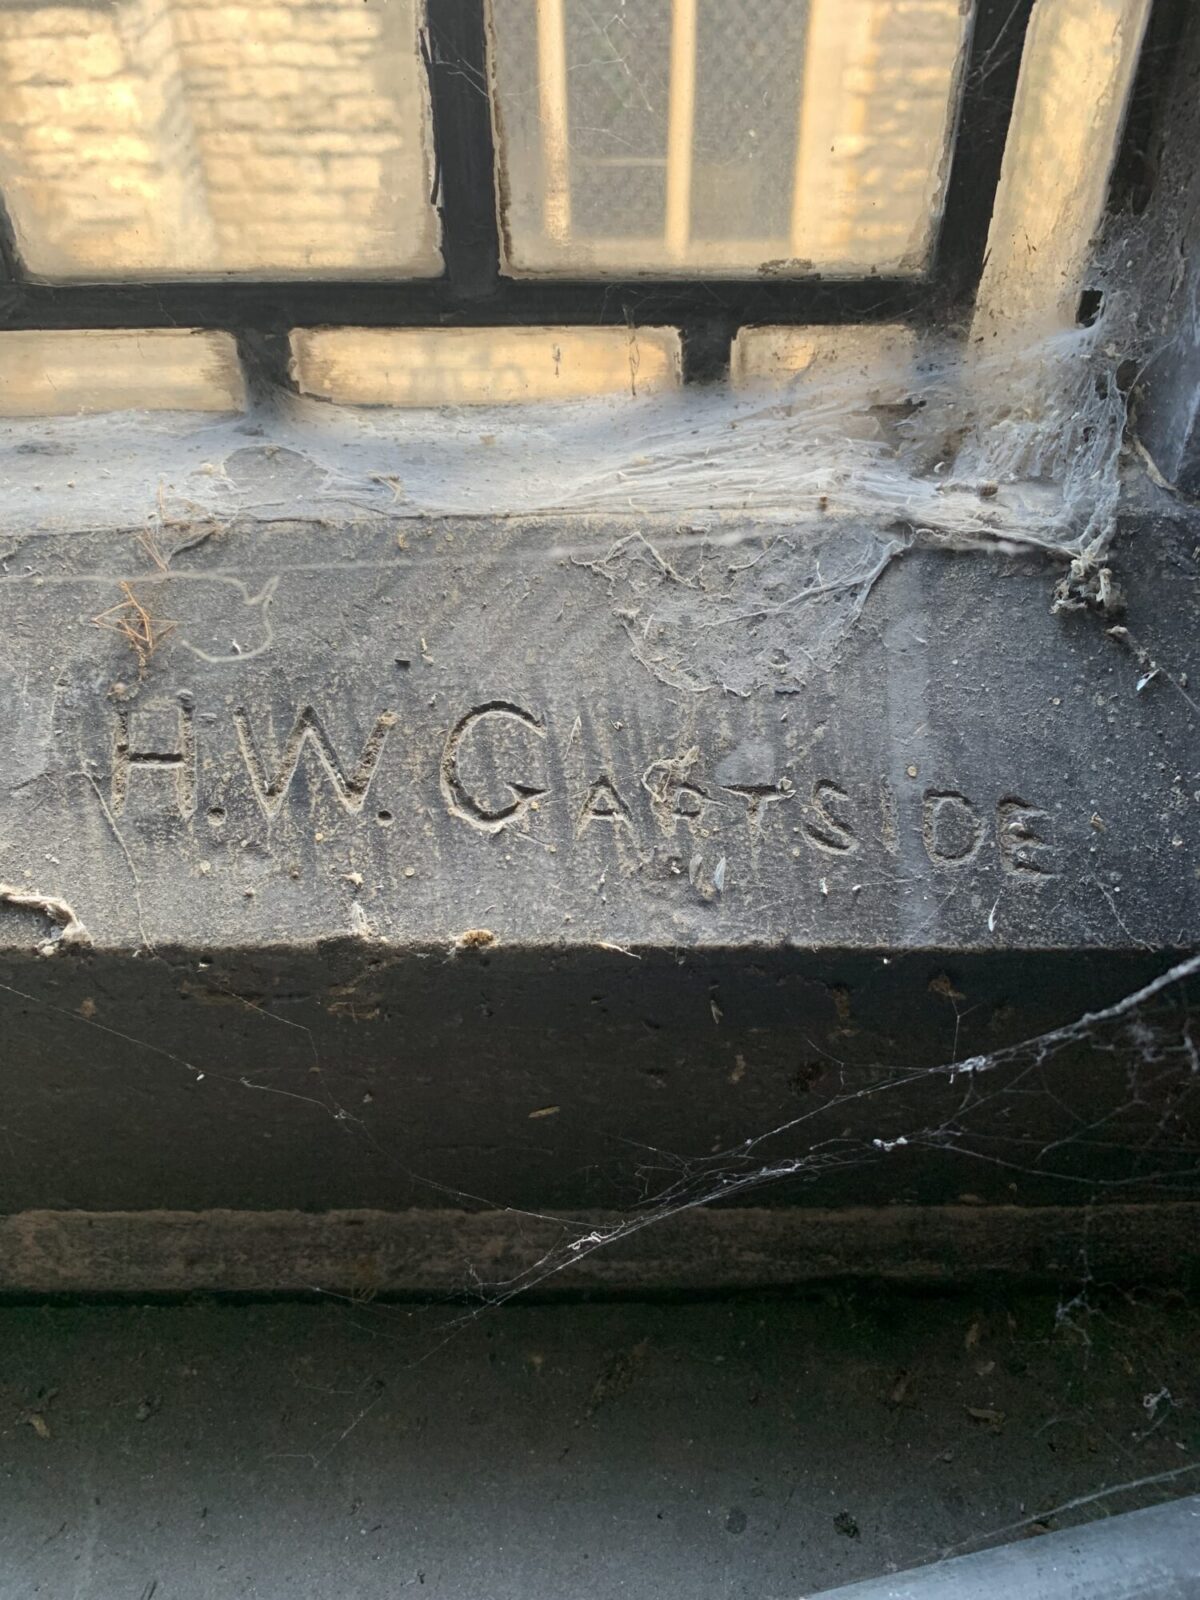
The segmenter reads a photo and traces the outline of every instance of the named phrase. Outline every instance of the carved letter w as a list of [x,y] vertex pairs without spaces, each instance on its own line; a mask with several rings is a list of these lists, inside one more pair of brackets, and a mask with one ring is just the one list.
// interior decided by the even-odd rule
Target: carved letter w
[[270,771],[263,759],[246,710],[239,707],[233,714],[242,754],[258,801],[267,817],[272,819],[279,814],[298,766],[305,744],[310,744],[320,764],[332,783],[339,803],[350,813],[360,813],[389,730],[397,720],[395,712],[385,710],[379,717],[365,745],[357,767],[351,774],[347,774],[314,708],[306,704],[299,710],[275,771]]

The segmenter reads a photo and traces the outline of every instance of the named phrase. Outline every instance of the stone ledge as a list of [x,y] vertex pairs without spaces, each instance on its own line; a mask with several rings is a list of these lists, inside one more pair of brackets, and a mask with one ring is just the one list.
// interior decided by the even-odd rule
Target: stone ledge
[[[887,551],[887,534],[839,527],[824,538],[728,520],[712,540],[639,519],[367,519],[363,523],[201,524],[163,544],[158,565],[133,535],[72,534],[15,540],[0,587],[6,671],[14,688],[0,730],[0,881],[67,904],[100,949],[253,948],[350,938],[375,951],[452,945],[476,929],[516,947],[764,947],[979,950],[1190,948],[1200,940],[1200,781],[1187,758],[1195,746],[1195,705],[1182,684],[1200,681],[1200,574],[1188,525],[1132,518],[1118,575],[1130,601],[1119,641],[1097,615],[1051,616],[1053,569],[1041,555]],[[28,930],[0,913],[0,947],[29,948]],[[822,584],[838,592],[796,605],[794,590]],[[300,465],[293,492],[309,494],[312,469]]]
[[510,1211],[301,1212],[28,1212],[0,1218],[0,1294],[172,1295],[200,1291],[246,1294],[327,1293],[365,1299],[381,1296],[507,1296],[514,1288],[539,1297],[589,1291],[620,1293],[778,1288],[837,1279],[881,1279],[918,1286],[1004,1278],[1051,1282],[1187,1282],[1200,1266],[1200,1203],[1022,1208],[966,1206],[814,1209],[696,1209],[649,1223],[616,1213],[565,1214],[557,1220]]

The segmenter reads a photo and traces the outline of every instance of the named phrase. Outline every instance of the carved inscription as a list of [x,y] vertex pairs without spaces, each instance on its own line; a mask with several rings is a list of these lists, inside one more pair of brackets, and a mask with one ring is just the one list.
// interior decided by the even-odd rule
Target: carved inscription
[[[694,744],[659,755],[641,770],[595,764],[570,780],[563,755],[579,734],[579,719],[557,747],[545,718],[514,700],[496,699],[472,706],[455,721],[442,740],[437,782],[445,811],[452,820],[486,834],[530,826],[529,813],[543,805],[580,844],[621,839],[644,850],[689,835],[693,878],[711,845],[723,881],[735,818],[743,818],[741,836],[755,851],[772,838],[794,858],[845,860],[866,849],[900,857],[908,839],[938,871],[959,872],[986,856],[1014,883],[1038,884],[1057,875],[1054,817],[1013,791],[982,804],[955,787],[929,787],[899,797],[886,779],[822,773],[808,779],[780,769],[769,744],[742,745],[735,752],[741,782],[720,781],[730,770]],[[380,770],[388,735],[399,719],[390,708],[379,712],[353,767],[348,764],[345,738],[335,741],[314,704],[300,705],[280,747],[265,717],[238,705],[229,713],[250,791],[269,822],[281,816],[303,762],[345,813],[358,818]],[[134,785],[145,788],[141,804],[167,805],[186,823],[201,804],[199,743],[218,719],[197,713],[189,694],[165,706],[120,708],[115,714],[109,793],[114,817],[127,810]],[[377,820],[394,823],[396,796],[385,794]]]
[[847,854],[858,847],[858,839],[849,817],[850,797],[840,785],[827,778],[814,781],[804,831],[810,842],[820,850],[834,855]]
[[232,714],[243,759],[256,797],[265,815],[271,820],[279,815],[307,744],[332,784],[338,803],[350,814],[360,813],[388,733],[398,720],[395,713],[386,709],[378,717],[355,768],[348,774],[314,707],[307,704],[300,709],[277,762],[265,761],[247,709],[239,707]]
[[961,866],[971,862],[979,851],[984,831],[983,824],[973,805],[963,794],[953,790],[940,791],[930,789],[924,793],[922,811],[922,835],[926,851],[931,861],[938,865]]
[[593,782],[589,788],[577,823],[576,832],[579,836],[591,825],[598,823],[621,828],[632,832],[633,826],[629,808],[612,781],[606,776],[602,775]]
[[664,835],[672,837],[681,819],[690,829],[701,819],[708,796],[707,791],[692,777],[700,759],[699,746],[693,746],[677,756],[662,758],[652,763],[643,774],[642,785],[649,797],[654,817]]
[[899,834],[897,804],[895,794],[886,779],[880,778],[877,789],[880,817],[880,838],[885,849],[891,854],[896,855],[899,849]]
[[498,803],[483,797],[465,780],[461,769],[469,750],[482,745],[485,757],[487,741],[500,731],[509,732],[515,727],[524,730],[537,739],[545,739],[545,730],[540,720],[518,705],[498,700],[474,708],[459,720],[446,739],[441,765],[441,790],[450,813],[475,827],[492,833],[521,816],[533,801],[546,792],[544,787],[525,778],[504,776],[500,782],[512,799]]
[[[133,712],[125,707],[117,711],[110,785],[110,804],[113,814],[118,816],[124,811],[129,794],[131,778],[135,771],[166,778],[172,786],[178,814],[184,821],[194,814],[197,804],[197,752],[193,704],[189,696],[180,696],[175,715],[177,730],[175,748],[162,749],[154,745],[135,745],[133,740],[140,735],[133,729]],[[141,712],[139,720],[152,714]]]
[[734,784],[726,783],[721,786],[726,792],[739,796],[747,806],[747,818],[752,830],[756,831],[765,818],[765,809],[773,803],[793,798],[794,787],[789,778],[783,778],[779,782],[770,784]]
[[1054,876],[1052,819],[1047,812],[1015,797],[1006,797],[997,806],[997,835],[1002,867],[1012,877],[1041,878]]

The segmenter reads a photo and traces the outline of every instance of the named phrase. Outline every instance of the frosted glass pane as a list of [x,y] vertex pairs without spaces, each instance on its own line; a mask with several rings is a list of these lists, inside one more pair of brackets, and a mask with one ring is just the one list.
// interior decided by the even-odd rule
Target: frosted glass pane
[[410,407],[575,399],[605,394],[642,395],[677,387],[681,380],[681,341],[677,330],[667,328],[581,327],[511,327],[503,328],[427,329],[324,328],[296,330],[291,335],[293,373],[301,392],[347,404]]
[[917,275],[926,267],[943,198],[970,8],[956,0],[589,0],[489,0],[493,94],[499,146],[501,214],[507,268],[515,273],[858,274],[874,270]]
[[734,339],[731,354],[731,380],[734,388],[785,387],[803,375],[830,384],[829,400],[836,405],[838,384],[852,383],[855,402],[862,406],[899,403],[911,388],[909,369],[917,351],[917,332],[905,324],[827,326],[764,326],[741,328]]
[[167,277],[193,273],[431,275],[441,270],[432,182],[425,77],[418,50],[416,0],[78,0],[73,3],[0,0],[0,180],[26,270],[46,278]]
[[245,409],[244,385],[233,336],[221,332],[183,329],[161,330],[80,330],[0,332],[0,416],[11,417],[107,412],[129,409],[234,412]]

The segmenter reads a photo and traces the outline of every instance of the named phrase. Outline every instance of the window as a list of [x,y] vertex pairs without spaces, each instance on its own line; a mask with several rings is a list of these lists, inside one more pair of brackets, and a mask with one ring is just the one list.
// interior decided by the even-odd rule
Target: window
[[970,18],[956,0],[808,0],[755,0],[736,6],[721,0],[670,0],[670,4],[616,7],[604,0],[492,0],[493,85],[504,210],[504,263],[511,272],[607,276],[640,273],[853,277],[875,272],[917,276],[926,271],[944,198],[948,151]]
[[[290,384],[332,329],[543,329],[495,357],[507,393],[541,393],[536,377],[512,379],[514,350],[554,366],[555,330],[613,329],[590,347],[604,372],[623,370],[628,328],[646,329],[644,386],[725,376],[739,328],[961,325],[977,293],[992,224],[986,279],[1001,279],[1022,238],[1030,192],[1048,257],[1069,247],[1082,256],[1102,201],[1149,0],[918,0],[425,0],[0,0],[0,193],[4,201],[0,330],[199,330],[234,341],[251,376]],[[458,375],[447,383],[384,381],[386,396],[464,398],[462,338],[433,359],[429,342],[392,340],[389,356]],[[1023,105],[999,199],[996,195],[1015,98]],[[332,393],[329,360],[306,386]],[[679,330],[680,352],[672,355],[656,330]]]
[[176,0],[67,0],[0,5],[0,172],[19,262],[31,275],[55,281],[250,273],[260,276],[361,274],[435,275],[441,270],[437,217],[429,198],[432,168],[427,85],[417,51],[416,0],[323,0],[318,4]]

